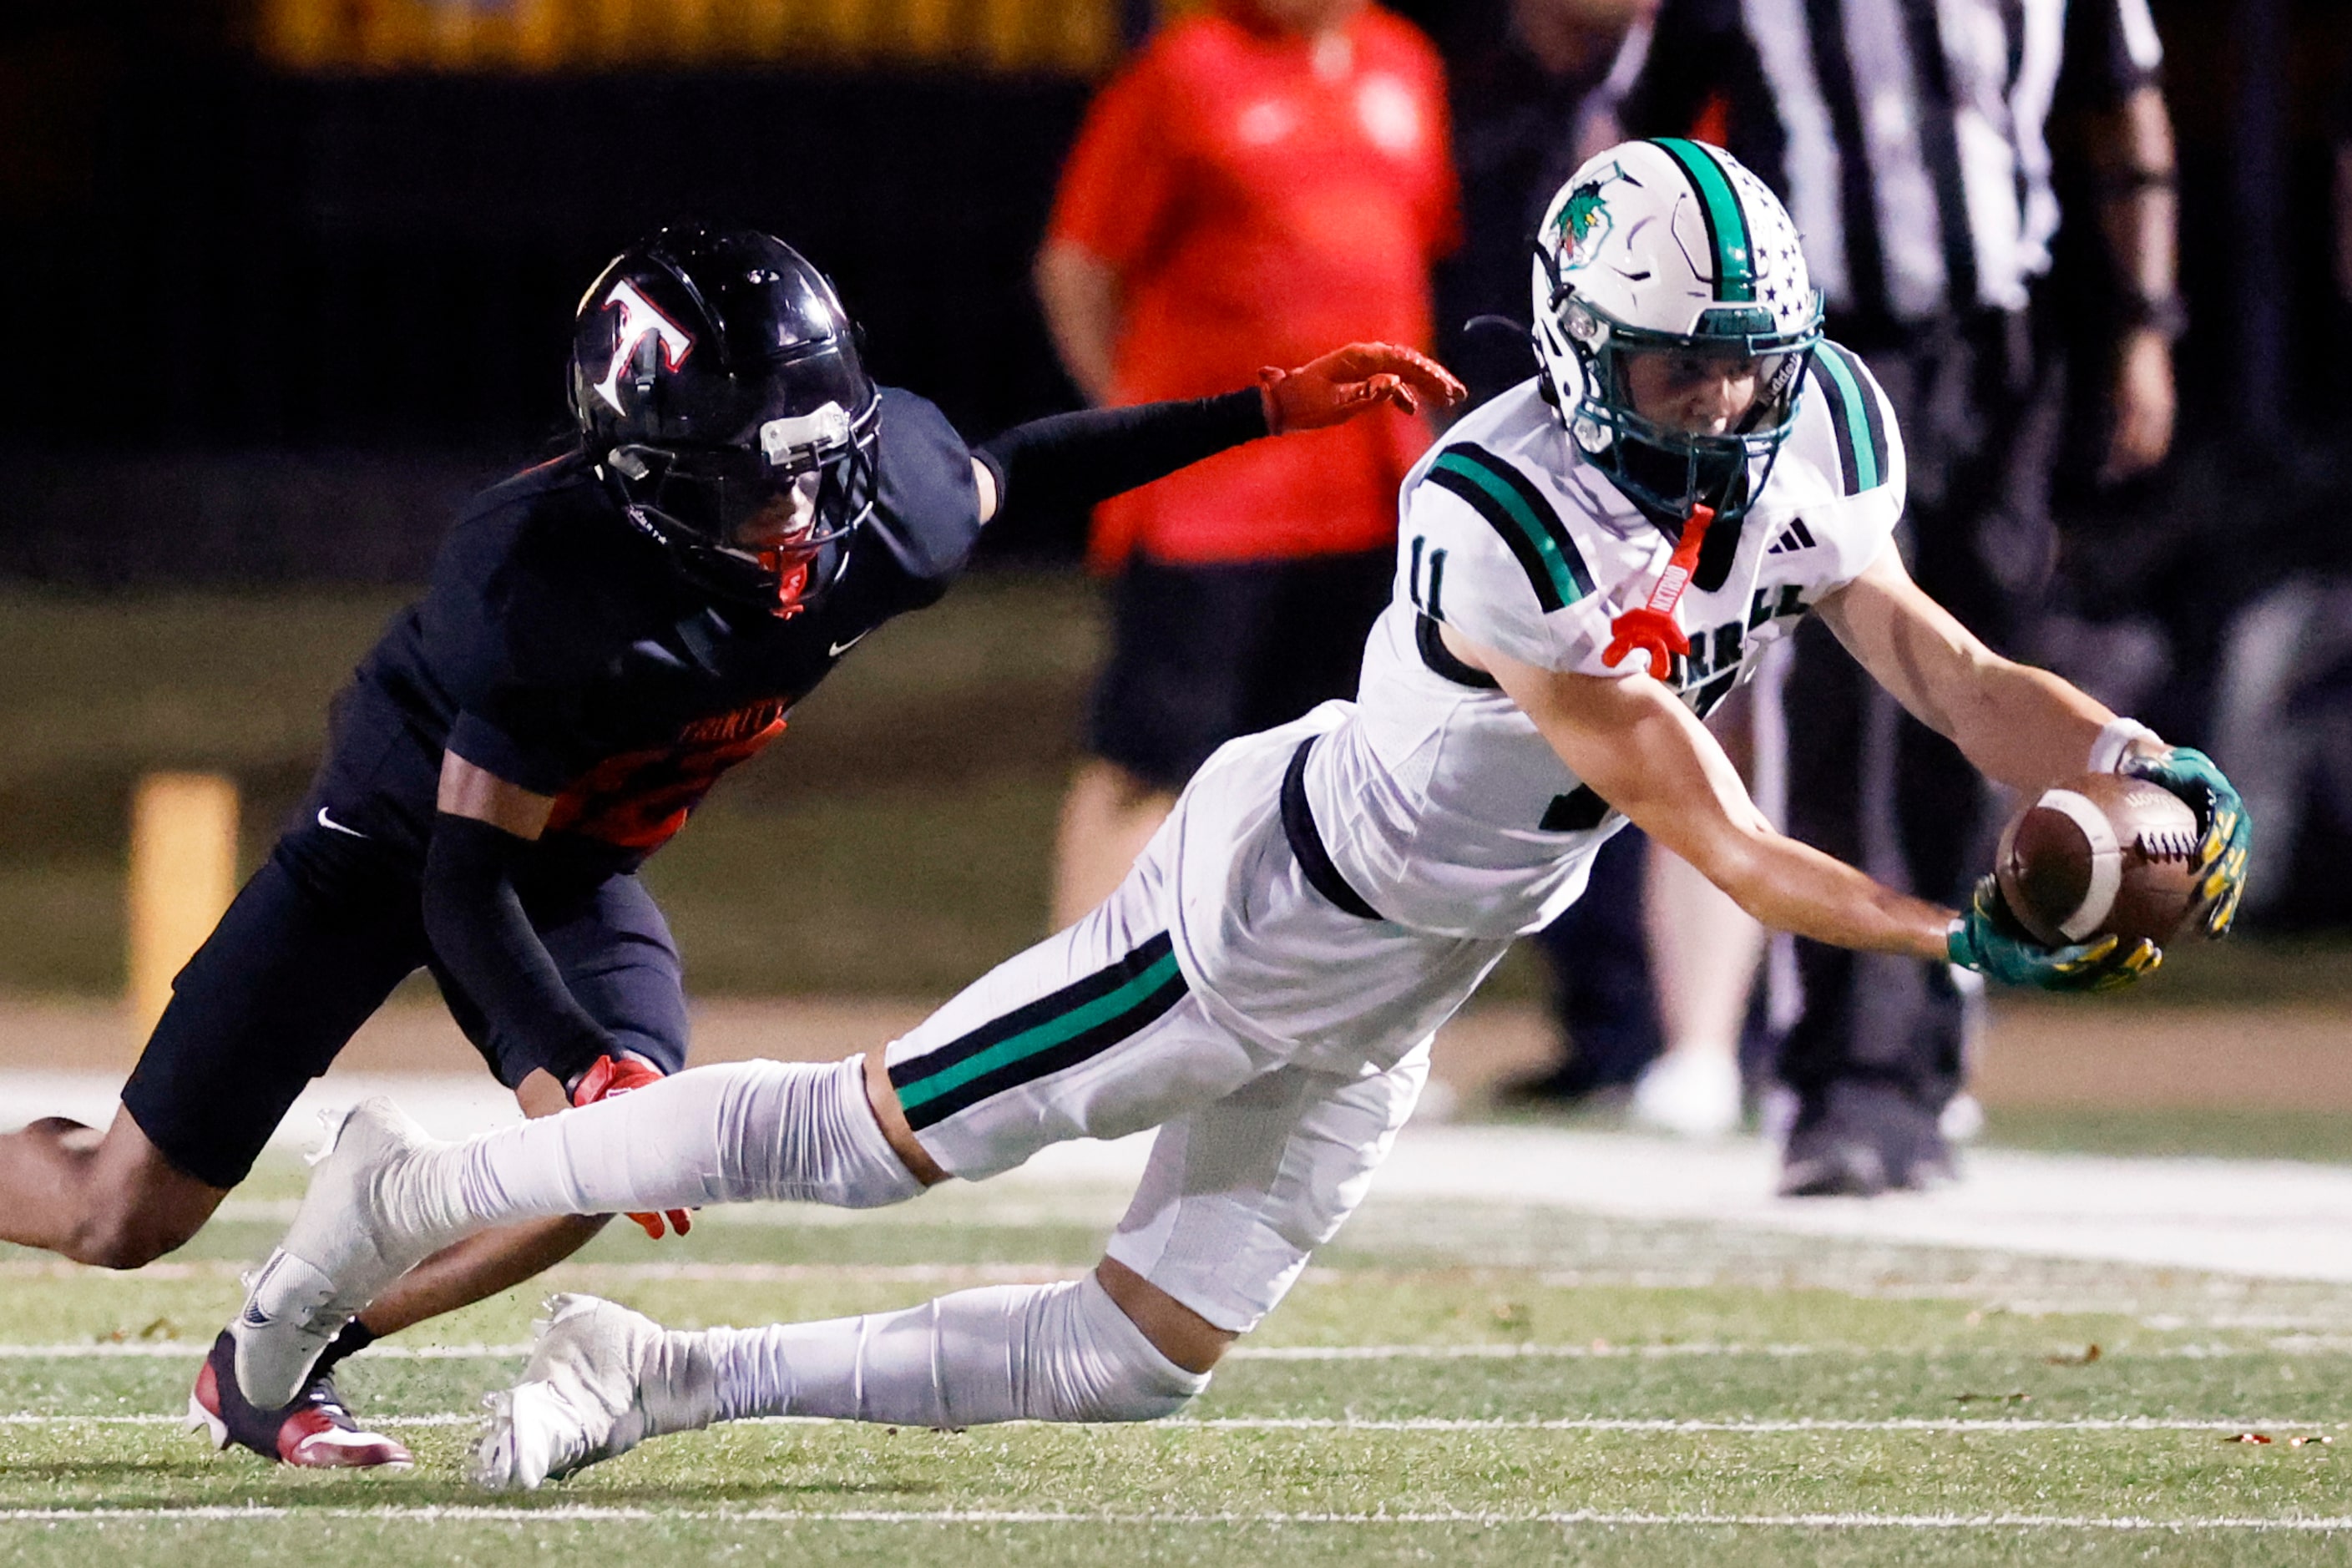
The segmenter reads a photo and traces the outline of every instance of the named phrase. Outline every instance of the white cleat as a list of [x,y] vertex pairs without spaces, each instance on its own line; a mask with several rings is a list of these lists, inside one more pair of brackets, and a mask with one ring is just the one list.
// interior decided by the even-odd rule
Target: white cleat
[[1643,1128],[1694,1139],[1717,1139],[1735,1131],[1740,1124],[1742,1087],[1736,1058],[1726,1052],[1685,1048],[1666,1053],[1651,1063],[1633,1086],[1631,1109],[1632,1121]]
[[351,1318],[409,1268],[457,1237],[418,1230],[386,1202],[385,1184],[409,1153],[430,1140],[393,1101],[379,1096],[330,1119],[328,1143],[316,1157],[309,1189],[285,1239],[250,1282],[245,1304],[233,1324],[236,1382],[254,1405],[267,1410],[289,1404],[300,1391],[316,1359]]
[[549,1299],[550,1318],[541,1328],[524,1373],[513,1388],[488,1395],[489,1421],[468,1463],[468,1476],[477,1485],[494,1491],[530,1489],[627,1451],[653,1434],[645,1402],[644,1376],[656,1358],[667,1331],[644,1315],[590,1295],[560,1294]]

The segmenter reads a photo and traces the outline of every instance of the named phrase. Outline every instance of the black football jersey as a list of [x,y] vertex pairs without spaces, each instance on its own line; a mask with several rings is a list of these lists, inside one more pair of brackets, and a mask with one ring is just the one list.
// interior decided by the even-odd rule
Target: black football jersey
[[585,457],[574,454],[525,472],[475,499],[443,546],[426,595],[397,615],[333,704],[329,752],[305,808],[419,864],[429,834],[445,748],[507,781],[558,800],[541,853],[543,863],[599,876],[635,866],[674,834],[719,775],[777,737],[792,707],[822,680],[850,646],[894,616],[935,603],[965,566],[981,529],[971,449],[937,407],[908,392],[882,389],[877,510],[855,537],[841,578],[813,606],[784,619],[756,607],[714,602],[675,573],[663,548],[632,526]]

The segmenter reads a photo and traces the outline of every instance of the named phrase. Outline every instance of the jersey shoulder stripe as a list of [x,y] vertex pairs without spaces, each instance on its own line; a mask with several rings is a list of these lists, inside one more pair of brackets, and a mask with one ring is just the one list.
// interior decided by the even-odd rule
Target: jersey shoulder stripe
[[1891,466],[1888,438],[1884,414],[1873,380],[1858,357],[1840,345],[1823,340],[1814,353],[1808,375],[1827,406],[1838,450],[1844,494],[1857,495],[1888,482]]
[[1496,530],[1527,574],[1544,610],[1549,613],[1574,604],[1593,592],[1594,583],[1586,563],[1549,500],[1510,464],[1472,443],[1458,443],[1444,449],[1428,469],[1427,479],[1468,503]]

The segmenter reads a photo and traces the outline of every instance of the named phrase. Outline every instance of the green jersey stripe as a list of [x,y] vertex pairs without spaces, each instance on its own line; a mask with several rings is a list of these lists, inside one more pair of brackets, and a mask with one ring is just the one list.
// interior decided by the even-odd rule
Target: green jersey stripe
[[1474,446],[1450,447],[1430,468],[1428,479],[1468,502],[1497,531],[1527,574],[1546,613],[1574,604],[1593,591],[1590,571],[1554,511],[1539,494],[1522,485],[1506,465]]
[[1008,1037],[898,1089],[901,1106],[909,1113],[982,1076],[1048,1050],[1094,1028],[1113,1023],[1125,1014],[1143,1008],[1161,988],[1178,977],[1178,962],[1170,952],[1117,989]]
[[1698,143],[1683,138],[1657,138],[1653,141],[1675,159],[1696,191],[1716,259],[1716,299],[1725,302],[1754,302],[1757,298],[1755,268],[1751,237],[1743,209],[1736,192],[1711,153]]

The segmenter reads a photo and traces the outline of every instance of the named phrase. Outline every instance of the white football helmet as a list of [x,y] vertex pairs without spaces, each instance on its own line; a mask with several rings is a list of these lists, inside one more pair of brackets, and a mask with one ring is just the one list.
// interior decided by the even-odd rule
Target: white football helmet
[[[1699,504],[1727,519],[1744,513],[1794,421],[1799,391],[1820,331],[1823,306],[1810,279],[1796,228],[1780,200],[1752,173],[1719,147],[1667,137],[1623,143],[1588,160],[1556,195],[1538,230],[1533,270],[1534,336],[1545,391],[1580,448],[1655,521],[1674,528]],[[1724,435],[1695,434],[1643,416],[1634,405],[1626,371],[1631,357],[1644,353],[1754,361],[1757,392],[1747,415]]]

